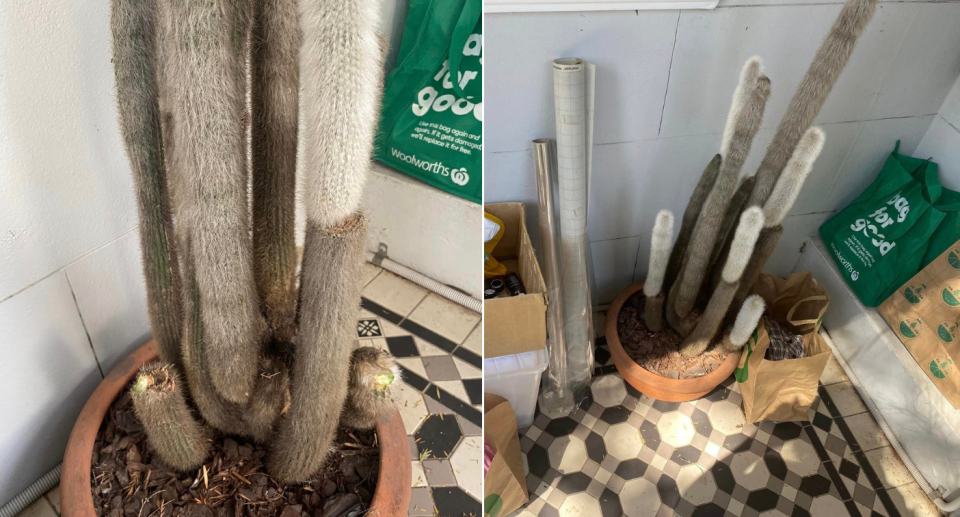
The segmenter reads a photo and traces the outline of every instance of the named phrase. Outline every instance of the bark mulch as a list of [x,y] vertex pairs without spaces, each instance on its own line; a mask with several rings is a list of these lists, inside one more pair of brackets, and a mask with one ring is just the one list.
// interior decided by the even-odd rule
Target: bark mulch
[[98,517],[351,517],[363,514],[369,508],[376,485],[379,468],[379,449],[375,431],[339,431],[336,450],[332,453],[323,471],[309,483],[282,486],[268,476],[265,465],[267,447],[235,437],[218,435],[212,440],[210,457],[197,472],[181,473],[166,466],[154,452],[133,410],[129,394],[126,389],[112,406],[100,428],[94,448],[91,471],[91,485],[95,511]]
[[712,347],[702,354],[691,359],[686,359],[679,353],[682,337],[664,321],[664,328],[661,332],[653,333],[646,328],[643,319],[643,309],[645,300],[642,291],[630,297],[620,311],[617,323],[618,338],[629,356],[646,370],[668,378],[679,379],[688,379],[704,376],[719,367],[727,355]]

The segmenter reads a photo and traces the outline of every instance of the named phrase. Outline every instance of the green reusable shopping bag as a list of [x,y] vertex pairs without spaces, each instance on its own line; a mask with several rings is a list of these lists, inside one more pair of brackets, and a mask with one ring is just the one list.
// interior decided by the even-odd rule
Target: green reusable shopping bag
[[411,0],[396,67],[387,78],[378,132],[376,136],[374,157],[381,162],[470,201],[480,203],[482,198],[482,0]]
[[943,190],[937,178],[937,167],[935,163],[899,154],[899,141],[874,182],[851,204],[821,226],[820,233],[827,248],[848,284],[864,305],[874,308],[920,270],[924,259],[930,249],[931,239],[944,218],[944,213],[934,207],[941,197]]

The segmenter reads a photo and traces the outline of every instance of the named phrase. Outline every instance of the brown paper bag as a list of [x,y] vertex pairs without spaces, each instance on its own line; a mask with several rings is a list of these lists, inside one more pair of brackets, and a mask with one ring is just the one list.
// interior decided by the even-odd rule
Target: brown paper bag
[[762,321],[741,353],[740,362],[734,376],[740,384],[746,420],[753,423],[763,420],[774,421],[808,421],[809,410],[818,396],[818,384],[831,352],[818,331],[829,302],[828,295],[809,272],[790,275],[785,279],[762,273],[752,291],[764,298],[769,316],[778,323],[803,336],[804,358],[770,361],[763,358],[770,343],[766,328]]
[[484,477],[484,515],[490,517],[498,517],[507,515],[528,502],[529,498],[524,474],[515,413],[509,402],[501,396],[485,392],[484,399],[484,422],[483,431],[485,444],[493,448],[495,455]]
[[954,407],[960,409],[960,377],[956,364],[960,359],[960,284],[960,240],[928,265],[878,307],[880,313],[935,386]]

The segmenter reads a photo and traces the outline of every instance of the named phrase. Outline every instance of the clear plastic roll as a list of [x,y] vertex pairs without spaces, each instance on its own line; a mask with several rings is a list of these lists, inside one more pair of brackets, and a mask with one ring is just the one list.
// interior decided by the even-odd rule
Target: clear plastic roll
[[588,82],[587,77],[587,65],[581,58],[556,59],[553,64],[557,145],[557,174],[558,180],[560,236],[559,242],[560,270],[559,278],[562,313],[563,350],[551,350],[555,356],[562,353],[563,357],[552,357],[541,398],[541,409],[547,416],[554,417],[571,413],[586,395],[592,377],[594,349],[593,313],[589,269],[589,245],[587,237],[587,211],[589,182],[587,145],[591,124],[587,109]]

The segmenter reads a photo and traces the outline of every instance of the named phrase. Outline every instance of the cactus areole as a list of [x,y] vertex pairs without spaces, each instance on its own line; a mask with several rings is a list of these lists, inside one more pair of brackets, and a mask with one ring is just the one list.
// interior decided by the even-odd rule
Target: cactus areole
[[789,212],[825,142],[824,132],[812,124],[849,59],[857,41],[875,11],[877,0],[847,0],[797,89],[755,174],[741,170],[761,125],[772,82],[764,73],[760,57],[750,58],[743,67],[732,100],[720,150],[705,169],[685,209],[676,241],[671,243],[673,214],[665,210],[658,214],[652,234],[647,288],[641,292],[643,283],[633,285],[620,294],[607,313],[606,333],[617,368],[635,387],[653,397],[671,401],[690,400],[708,392],[732,373],[743,336],[751,333],[764,309],[748,294],[783,233],[782,222]]
[[[194,471],[210,460],[210,437],[235,436],[266,449],[267,474],[280,483],[303,483],[322,472],[340,427],[369,430],[386,421],[399,426],[393,403],[396,367],[389,352],[356,347],[355,325],[360,308],[360,272],[368,221],[359,208],[377,122],[384,53],[378,33],[380,0],[267,0],[260,2],[228,0],[111,0],[111,27],[118,116],[137,196],[142,260],[150,319],[159,359],[144,367],[130,389],[132,404],[155,454],[166,464],[182,472]],[[295,243],[296,184],[304,184],[305,244],[300,265]],[[393,515],[392,505],[387,505],[379,514]]]

